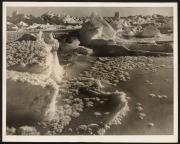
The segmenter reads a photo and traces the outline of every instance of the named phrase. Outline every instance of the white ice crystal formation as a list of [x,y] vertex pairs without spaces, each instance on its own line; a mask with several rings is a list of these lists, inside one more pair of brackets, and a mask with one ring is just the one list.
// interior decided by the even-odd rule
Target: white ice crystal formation
[[[104,105],[109,103],[110,104],[113,106],[113,111],[111,112],[107,112],[103,114],[99,112],[94,112],[95,117],[100,118],[105,116],[108,115],[108,117],[103,123],[101,127],[100,125],[96,131],[96,134],[105,134],[106,130],[112,125],[116,125],[121,124],[121,123],[123,119],[127,114],[127,113],[129,110],[128,102],[129,98],[127,97],[125,93],[117,91],[113,92],[107,92],[101,87],[95,85],[93,86],[95,79],[81,76],[82,77],[78,77],[76,80],[72,80],[73,87],[71,88],[75,89],[79,88],[83,88],[86,89],[86,94],[91,95],[91,97],[85,98],[84,97],[85,107],[89,109],[98,106],[102,101]],[[80,89],[79,93],[83,93],[82,89]],[[95,83],[99,85],[99,84],[102,85],[102,84],[98,82],[99,83]],[[78,131],[77,133],[80,134],[82,133]],[[80,83],[78,82],[79,80],[80,82]],[[84,85],[81,84],[83,83]]]
[[23,127],[19,127],[17,130],[17,135],[39,135],[40,134],[36,129],[35,127],[27,126],[21,126]]
[[8,128],[10,127],[6,127],[6,135],[14,135],[16,133],[16,129],[14,127]]
[[154,125],[154,123],[148,123],[149,128],[150,127],[153,127]]
[[75,118],[80,116],[80,114],[84,109],[84,102],[79,98],[75,98],[76,94],[77,95],[73,90],[75,89],[69,89],[69,87],[65,87],[64,91],[59,90],[62,92],[60,97],[57,97],[56,102],[57,100],[56,106],[56,110],[54,114],[55,115],[47,115],[43,121],[38,124],[43,127],[45,131],[42,133],[45,135],[58,135],[62,133],[65,126],[69,125],[70,121]]
[[169,98],[165,95],[161,95],[149,94],[150,97],[160,99],[166,99]]
[[120,110],[115,114],[115,116],[109,121],[108,125],[116,125],[121,124],[121,122],[123,118],[124,117],[125,117],[130,109],[129,108],[128,103],[128,99],[125,93],[123,92],[119,92],[117,91],[114,93],[117,98],[118,101],[119,99],[119,105],[124,105],[119,107],[119,106],[116,108]]
[[45,42],[42,38],[42,31],[36,35],[37,40],[31,41],[28,36],[26,41],[24,36],[23,39],[25,40],[12,42],[7,44],[6,56],[7,68],[7,111],[10,112],[12,111],[17,114],[22,114],[29,113],[33,115],[38,118],[43,118],[49,109],[54,109],[55,100],[58,93],[58,86],[57,84],[61,82],[63,76],[64,70],[60,64],[57,55],[57,50],[59,47],[58,43],[52,36],[52,34],[50,34],[45,38]]
[[112,84],[117,82],[118,85],[118,83],[128,81],[130,78],[131,80],[131,75],[129,73],[130,70],[132,70],[137,67],[145,67],[147,62],[148,64],[150,59],[152,58],[142,57],[132,57],[126,56],[128,57],[113,57],[115,58],[104,57],[100,59],[95,60],[91,63],[93,64],[91,68],[83,72],[83,76],[86,77],[90,78],[92,77],[96,79],[101,81],[105,80]]
[[85,135],[86,134],[93,135],[97,134],[98,128],[99,130],[99,125],[95,124],[91,123],[93,124],[85,125],[81,125],[77,127],[76,126],[76,130],[77,134],[81,134]]

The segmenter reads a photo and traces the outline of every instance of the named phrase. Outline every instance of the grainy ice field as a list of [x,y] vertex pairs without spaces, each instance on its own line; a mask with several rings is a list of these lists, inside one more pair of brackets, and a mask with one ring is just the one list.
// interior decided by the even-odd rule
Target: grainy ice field
[[[13,110],[7,114],[7,132],[10,134],[16,133],[14,134],[53,135],[103,135],[101,134],[110,135],[160,135],[173,134],[173,57],[171,56],[156,57],[150,56],[130,56],[108,57],[87,56],[74,53],[66,54],[59,52],[58,55],[59,61],[66,72],[59,86],[59,90],[54,111],[40,121],[35,121],[30,115],[26,115],[22,118],[17,116],[18,114],[13,113]],[[13,35],[17,39],[17,36],[13,33],[8,33],[8,37],[11,41]]]

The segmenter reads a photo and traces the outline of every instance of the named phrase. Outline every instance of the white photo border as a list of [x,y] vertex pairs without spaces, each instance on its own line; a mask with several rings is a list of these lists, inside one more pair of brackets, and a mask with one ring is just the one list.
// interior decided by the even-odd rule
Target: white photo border
[[[5,142],[161,142],[165,143],[172,142],[178,142],[178,27],[177,29],[178,22],[177,18],[178,16],[177,7],[177,3],[174,2],[170,3],[141,3],[133,3],[127,2],[129,3],[113,2],[111,3],[101,2],[49,2],[3,2],[3,38],[3,46],[2,50],[3,54],[3,64],[2,69],[3,79],[2,88],[3,92],[2,103],[2,119],[2,141]],[[120,135],[116,136],[112,135],[94,136],[65,136],[61,135],[55,136],[24,136],[6,135],[6,49],[6,19],[7,7],[173,7],[173,11],[174,27],[173,31],[174,33],[174,85],[174,131],[173,135]]]

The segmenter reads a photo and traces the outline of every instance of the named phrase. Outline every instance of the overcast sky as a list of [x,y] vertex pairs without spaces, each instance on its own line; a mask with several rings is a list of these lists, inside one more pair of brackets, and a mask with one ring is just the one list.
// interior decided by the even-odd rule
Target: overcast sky
[[92,12],[96,12],[103,16],[114,16],[114,12],[115,12],[119,11],[121,16],[138,15],[147,15],[158,14],[166,16],[172,16],[173,14],[173,8],[171,7],[118,7],[96,7],[8,7],[7,10],[7,15],[11,15],[13,11],[18,10],[19,13],[22,14],[30,15],[31,14],[35,16],[39,16],[44,13],[48,11],[51,11],[57,14],[66,14],[74,16],[89,16]]

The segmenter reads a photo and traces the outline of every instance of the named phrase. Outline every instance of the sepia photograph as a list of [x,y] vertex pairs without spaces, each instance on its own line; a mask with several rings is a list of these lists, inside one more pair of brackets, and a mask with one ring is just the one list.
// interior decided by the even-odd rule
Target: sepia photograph
[[98,2],[88,3],[42,2],[3,2],[3,99],[3,140],[8,142],[11,141],[43,142],[47,141],[58,142],[176,142],[178,139],[177,135],[178,125],[178,89],[177,85],[178,75],[178,50],[177,41],[178,37],[177,30],[177,3],[106,3]]

